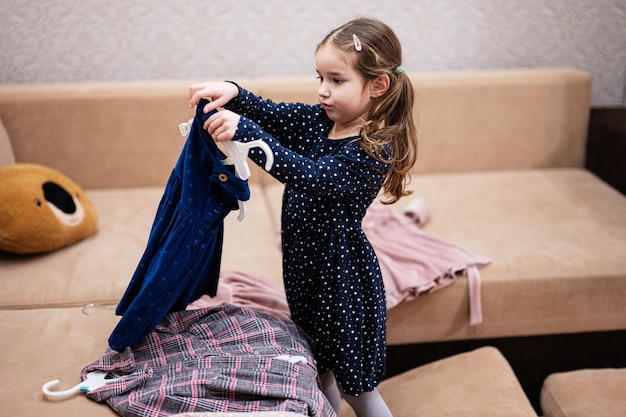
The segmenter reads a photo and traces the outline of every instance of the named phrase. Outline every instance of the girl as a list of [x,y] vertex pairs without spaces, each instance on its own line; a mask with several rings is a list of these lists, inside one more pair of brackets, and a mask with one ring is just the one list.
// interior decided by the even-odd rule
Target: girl
[[[361,228],[361,221],[367,209],[383,188],[386,203],[393,203],[408,193],[405,186],[416,158],[417,148],[416,132],[412,115],[414,98],[413,87],[402,66],[401,47],[396,35],[386,24],[372,18],[357,18],[330,32],[317,47],[315,57],[319,83],[318,94],[319,104],[277,103],[263,99],[230,82],[197,84],[190,86],[190,106],[197,105],[201,97],[213,100],[204,108],[205,113],[222,106],[226,108],[207,119],[204,127],[216,141],[263,139],[273,150],[275,161],[270,173],[285,185],[282,208],[282,240],[284,285],[293,320],[312,337],[324,392],[339,413],[342,395],[360,417],[370,416],[383,417],[392,415],[376,389],[384,374],[386,357],[386,315],[384,287],[377,258]],[[252,150],[249,155],[259,166],[264,164],[262,152]]]

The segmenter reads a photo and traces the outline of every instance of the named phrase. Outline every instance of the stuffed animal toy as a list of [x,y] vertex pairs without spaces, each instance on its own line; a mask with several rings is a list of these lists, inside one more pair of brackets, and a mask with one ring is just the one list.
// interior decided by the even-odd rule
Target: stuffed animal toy
[[0,168],[0,250],[20,254],[31,254],[51,251],[74,243],[96,232],[98,220],[97,212],[94,205],[77,184],[59,171],[42,165],[29,163],[16,163]]

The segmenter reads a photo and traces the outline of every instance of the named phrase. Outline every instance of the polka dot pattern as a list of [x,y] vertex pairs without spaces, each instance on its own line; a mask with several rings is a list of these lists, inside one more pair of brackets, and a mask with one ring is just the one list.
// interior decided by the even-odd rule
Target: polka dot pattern
[[[385,370],[386,308],[383,281],[377,258],[361,227],[361,220],[382,186],[387,170],[386,165],[370,157],[360,148],[357,137],[335,140],[326,138],[332,124],[321,107],[295,103],[274,103],[254,95],[240,88],[239,96],[227,106],[242,115],[234,140],[247,141],[262,139],[273,149],[275,163],[270,173],[285,185],[282,208],[283,273],[286,292],[293,319],[312,339],[320,373],[332,369],[346,394],[355,395],[370,391],[378,385]],[[251,151],[250,158],[263,167],[264,157],[259,151]]]

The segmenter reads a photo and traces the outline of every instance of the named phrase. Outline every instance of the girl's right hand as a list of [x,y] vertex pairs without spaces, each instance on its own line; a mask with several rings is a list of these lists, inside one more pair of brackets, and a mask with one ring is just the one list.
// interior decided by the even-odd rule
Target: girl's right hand
[[229,141],[232,140],[235,135],[240,119],[240,115],[229,110],[222,110],[210,116],[204,123],[203,127],[211,136],[215,142]]
[[206,82],[204,83],[194,84],[189,87],[189,91],[190,107],[196,106],[202,98],[211,100],[204,108],[202,112],[207,113],[225,105],[232,99],[238,95],[239,91],[238,87],[234,84],[229,82]]

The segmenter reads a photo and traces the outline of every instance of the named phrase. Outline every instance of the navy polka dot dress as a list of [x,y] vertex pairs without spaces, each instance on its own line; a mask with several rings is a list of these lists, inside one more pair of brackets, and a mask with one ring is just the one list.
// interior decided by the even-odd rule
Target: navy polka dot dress
[[[282,208],[283,278],[293,320],[312,337],[320,374],[332,369],[346,394],[356,395],[373,390],[381,380],[385,370],[386,308],[382,277],[377,258],[361,227],[361,220],[382,186],[388,167],[365,153],[360,147],[357,137],[334,140],[326,137],[333,124],[321,107],[296,103],[280,104],[265,100],[241,88],[239,94],[226,107],[242,115],[234,140],[245,141],[263,139],[273,150],[275,161],[270,173],[285,185]],[[264,157],[260,151],[251,150],[250,157],[263,167]]]

